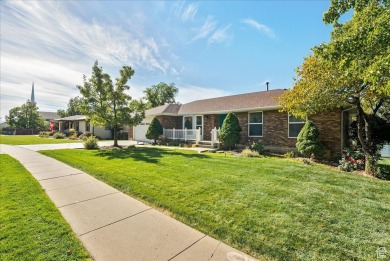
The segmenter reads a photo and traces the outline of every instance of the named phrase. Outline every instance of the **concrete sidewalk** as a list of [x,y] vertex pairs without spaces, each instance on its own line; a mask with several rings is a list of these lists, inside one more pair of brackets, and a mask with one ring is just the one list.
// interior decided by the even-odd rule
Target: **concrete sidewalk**
[[0,153],[6,153],[19,160],[32,175],[36,178],[95,260],[184,260],[192,260],[196,261],[209,260],[243,261],[256,260],[241,252],[194,229],[126,195],[83,172],[51,158],[25,148],[0,144]]

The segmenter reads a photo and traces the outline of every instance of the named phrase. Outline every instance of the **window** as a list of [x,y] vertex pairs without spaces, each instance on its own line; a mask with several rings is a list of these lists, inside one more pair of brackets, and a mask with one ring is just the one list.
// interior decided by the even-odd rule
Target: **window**
[[289,114],[288,117],[288,137],[291,138],[296,138],[303,127],[305,123],[304,119],[295,117],[294,116]]
[[184,128],[191,129],[192,129],[192,116],[188,116],[184,117]]
[[248,130],[250,138],[251,137],[262,137],[263,135],[263,113],[261,112],[254,112],[249,114]]

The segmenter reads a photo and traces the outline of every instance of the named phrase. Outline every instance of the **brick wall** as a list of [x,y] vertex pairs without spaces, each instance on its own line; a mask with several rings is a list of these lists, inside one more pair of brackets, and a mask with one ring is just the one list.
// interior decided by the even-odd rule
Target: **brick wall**
[[[288,138],[288,113],[275,111],[263,111],[263,137],[248,137],[248,113],[244,112],[236,113],[242,130],[240,143],[244,145],[248,144],[248,141],[252,141],[261,140],[265,146],[274,150],[281,151],[295,150],[296,138]],[[340,154],[341,148],[341,112],[339,110],[321,114],[317,114],[309,117],[314,123],[319,130],[320,134],[320,139],[329,151],[331,157],[336,154]]]
[[203,119],[204,123],[204,128],[203,139],[206,140],[211,140],[211,133],[212,129],[216,127],[218,128],[219,126],[219,115],[215,115],[213,114],[211,115],[204,115]]
[[320,134],[320,139],[330,152],[330,157],[341,153],[342,139],[342,135],[341,110],[336,110],[327,113],[319,114],[314,115],[309,117],[314,123],[318,129]]
[[156,118],[158,119],[163,127],[163,128],[170,129],[176,128],[177,129],[181,129],[182,127],[182,116],[157,116]]

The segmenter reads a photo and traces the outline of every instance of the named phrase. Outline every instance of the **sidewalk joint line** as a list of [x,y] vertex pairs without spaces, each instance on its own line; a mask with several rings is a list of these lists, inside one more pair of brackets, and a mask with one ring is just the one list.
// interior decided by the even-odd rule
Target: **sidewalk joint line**
[[[29,170],[26,168],[30,173],[34,175],[34,174],[38,174],[50,172],[55,172],[60,170],[57,169],[51,170],[39,172],[33,173]],[[73,168],[74,169],[78,171],[82,171],[74,168]],[[66,167],[69,167],[69,165],[66,165]],[[65,169],[60,169],[63,170]]]
[[183,250],[181,251],[177,254],[171,258],[167,260],[169,261],[180,255],[180,254],[184,252],[190,248],[198,242],[207,236],[205,233],[202,238],[201,236],[201,238],[197,240],[189,246]]
[[149,208],[144,210],[137,213],[124,218],[118,220],[113,222],[97,228],[84,233],[77,235],[80,237],[95,231],[103,228],[114,224],[122,221],[126,219],[128,219],[145,212],[150,210],[154,208],[151,207]]
[[96,197],[80,201],[79,201],[72,203],[64,205],[57,207],[60,208],[66,207],[68,206],[77,204],[88,201],[100,198],[111,195],[118,193],[121,193],[118,191],[116,192],[111,193]]
[[57,190],[62,189],[73,187],[75,187],[80,185],[89,184],[87,183],[92,183],[95,181],[89,181],[91,182],[86,182],[78,184],[68,186],[64,187],[57,188],[48,190],[46,189],[43,190],[47,191],[53,191]]
[[220,240],[218,244],[219,245],[217,245],[212,254],[209,260],[207,261],[210,261],[214,255],[219,246],[220,246],[221,242]]
[[[70,174],[54,177],[46,178],[42,179],[38,179],[36,178],[38,181],[43,181],[47,180],[60,178],[70,176],[78,175],[83,174],[83,172],[79,172],[79,173]],[[35,176],[33,175],[37,175],[41,173],[33,174],[30,172],[35,178]]]

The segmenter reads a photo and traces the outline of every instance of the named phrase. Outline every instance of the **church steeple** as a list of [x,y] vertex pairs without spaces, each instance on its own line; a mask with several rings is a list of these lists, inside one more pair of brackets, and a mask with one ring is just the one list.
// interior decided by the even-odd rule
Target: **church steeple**
[[36,104],[35,100],[34,87],[34,83],[33,81],[32,85],[31,100],[30,101],[35,104]]

